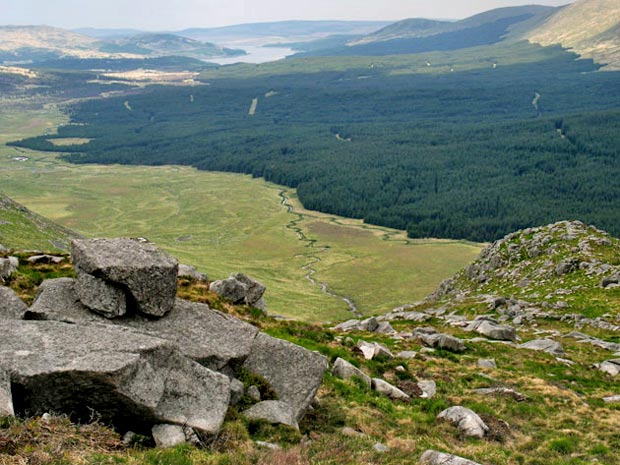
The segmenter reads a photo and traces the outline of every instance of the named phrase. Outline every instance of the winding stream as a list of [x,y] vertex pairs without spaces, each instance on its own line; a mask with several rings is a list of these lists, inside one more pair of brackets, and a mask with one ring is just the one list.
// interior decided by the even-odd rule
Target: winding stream
[[320,288],[325,294],[344,301],[346,303],[349,310],[355,317],[361,318],[362,316],[353,300],[349,297],[344,295],[340,295],[330,290],[327,283],[319,281],[313,277],[318,272],[313,266],[322,261],[319,255],[329,250],[326,246],[317,247],[317,240],[307,237],[297,224],[305,219],[304,215],[296,212],[293,205],[289,203],[289,199],[286,195],[287,191],[282,190],[278,193],[281,199],[281,204],[287,208],[287,212],[297,218],[291,220],[285,227],[295,232],[300,240],[306,243],[306,247],[313,251],[301,256],[309,258],[309,262],[301,268],[306,273],[304,277],[314,285]]

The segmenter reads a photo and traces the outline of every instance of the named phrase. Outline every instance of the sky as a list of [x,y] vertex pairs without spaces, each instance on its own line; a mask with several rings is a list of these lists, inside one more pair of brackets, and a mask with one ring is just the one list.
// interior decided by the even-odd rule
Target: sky
[[395,20],[414,17],[441,19],[458,19],[495,8],[536,3],[553,6],[569,3],[573,0],[0,0],[0,25],[47,25],[66,28],[91,27],[102,28],[131,28],[147,30],[178,30],[191,27],[210,27],[246,23],[299,19]]

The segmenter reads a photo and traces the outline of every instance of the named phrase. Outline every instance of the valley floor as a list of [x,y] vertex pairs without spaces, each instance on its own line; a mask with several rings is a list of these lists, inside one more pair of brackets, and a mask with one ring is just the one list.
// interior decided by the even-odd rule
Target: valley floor
[[[434,290],[441,280],[450,276],[473,260],[480,251],[480,245],[460,241],[408,240],[405,232],[366,225],[360,221],[304,210],[293,190],[241,175],[207,172],[179,166],[149,167],[82,165],[78,166],[65,163],[54,154],[29,151],[0,145],[0,182],[2,192],[38,213],[86,236],[117,236],[146,237],[185,262],[193,265],[213,279],[225,277],[232,272],[243,271],[264,282],[268,289],[266,297],[270,312],[301,320],[316,322],[339,321],[351,317],[352,311],[365,315],[383,313],[395,307],[419,300]],[[19,113],[15,111],[0,114],[3,130],[0,136],[0,144],[28,136],[50,132],[67,120],[57,109],[51,109]]]

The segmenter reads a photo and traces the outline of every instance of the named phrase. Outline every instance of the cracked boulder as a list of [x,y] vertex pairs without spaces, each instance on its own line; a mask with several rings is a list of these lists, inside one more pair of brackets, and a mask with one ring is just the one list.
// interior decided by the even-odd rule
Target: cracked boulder
[[94,412],[105,422],[110,422],[122,430],[129,430],[148,434],[154,425],[163,423],[190,427],[203,435],[212,435],[218,432],[224,420],[230,398],[230,382],[228,377],[210,370],[187,358],[167,342],[129,329],[107,325],[83,324],[78,325],[52,321],[0,321],[0,366],[10,377],[13,402],[16,412],[34,414],[52,411],[70,414],[75,420],[88,420]]
[[262,376],[276,393],[279,400],[288,404],[294,418],[299,420],[311,404],[321,384],[324,374],[328,367],[327,359],[322,355],[286,341],[274,338],[264,333],[259,333],[254,340],[248,357],[244,363],[243,367],[252,373]]
[[41,320],[52,320],[76,323],[95,322],[127,327],[158,338],[167,340],[177,345],[183,354],[209,368],[217,370],[223,370],[229,367],[233,369],[241,365],[250,352],[253,341],[258,332],[257,328],[240,320],[211,309],[208,305],[176,299],[173,309],[162,319],[149,319],[136,314],[119,319],[109,320],[90,311],[80,303],[76,290],[77,282],[69,277],[45,281],[40,288],[39,294],[28,313],[28,319]]
[[72,259],[78,273],[85,273],[125,290],[129,298],[140,313],[155,317],[161,317],[173,309],[177,286],[178,264],[177,260],[164,253],[153,245],[126,238],[110,239],[76,240],[72,241]]

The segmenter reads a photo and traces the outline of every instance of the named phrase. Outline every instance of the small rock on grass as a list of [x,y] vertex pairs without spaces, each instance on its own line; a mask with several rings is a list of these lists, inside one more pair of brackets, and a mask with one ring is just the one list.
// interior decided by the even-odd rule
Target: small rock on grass
[[428,450],[423,453],[420,459],[420,465],[482,465],[478,463],[461,457],[432,450]]

